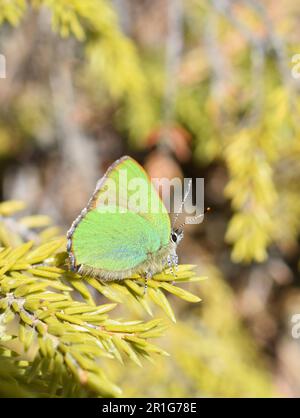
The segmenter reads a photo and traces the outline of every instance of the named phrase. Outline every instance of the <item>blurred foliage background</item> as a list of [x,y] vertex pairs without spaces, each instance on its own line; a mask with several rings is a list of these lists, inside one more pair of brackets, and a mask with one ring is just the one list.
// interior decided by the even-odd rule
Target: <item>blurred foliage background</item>
[[205,177],[205,205],[213,208],[203,224],[187,226],[185,239],[179,250],[180,262],[196,264],[200,274],[208,276],[208,281],[193,285],[203,300],[199,305],[187,305],[178,300],[172,301],[179,322],[167,330],[160,343],[172,356],[145,363],[143,369],[130,365],[108,364],[107,374],[123,388],[125,396],[300,396],[300,344],[291,335],[291,316],[300,312],[299,263],[300,197],[300,166],[299,79],[292,77],[292,56],[300,52],[300,9],[297,0],[278,2],[274,0],[30,0],[0,0],[0,53],[6,57],[7,77],[0,80],[0,200],[18,199],[26,202],[29,213],[49,215],[64,232],[86,203],[96,183],[110,163],[124,154],[129,154],[142,163],[152,177]]

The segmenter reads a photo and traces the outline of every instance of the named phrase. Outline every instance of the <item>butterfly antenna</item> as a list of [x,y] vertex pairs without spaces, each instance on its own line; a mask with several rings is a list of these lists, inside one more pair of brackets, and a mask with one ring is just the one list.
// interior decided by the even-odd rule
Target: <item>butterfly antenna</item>
[[[211,211],[211,209],[212,208],[208,207],[204,210],[204,212],[198,215],[191,219],[195,220],[194,221],[199,218],[204,217],[205,214]],[[187,224],[186,221],[182,223],[178,228],[179,229],[181,229]]]
[[180,206],[179,211],[177,211],[173,219],[172,227],[174,228],[175,226],[179,215],[182,211],[183,206],[190,192],[192,183],[192,179],[190,179],[188,183],[187,191],[186,191],[183,199]]

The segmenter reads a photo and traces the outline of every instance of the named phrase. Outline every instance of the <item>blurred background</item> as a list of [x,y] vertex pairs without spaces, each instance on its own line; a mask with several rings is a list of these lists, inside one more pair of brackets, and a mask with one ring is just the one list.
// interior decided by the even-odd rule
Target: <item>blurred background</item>
[[6,59],[6,78],[0,78],[0,200],[17,199],[27,202],[29,213],[50,215],[64,232],[89,199],[97,180],[114,160],[127,153],[142,163],[152,177],[205,177],[205,205],[212,209],[202,225],[189,225],[179,251],[180,262],[196,264],[200,273],[209,279],[194,287],[204,301],[192,306],[173,300],[179,323],[171,326],[160,343],[172,356],[141,368],[110,364],[108,372],[123,388],[125,396],[300,396],[300,339],[292,337],[292,315],[300,314],[299,245],[300,219],[300,64],[300,6],[297,0],[276,1],[272,0],[69,0],[0,0],[0,53]]

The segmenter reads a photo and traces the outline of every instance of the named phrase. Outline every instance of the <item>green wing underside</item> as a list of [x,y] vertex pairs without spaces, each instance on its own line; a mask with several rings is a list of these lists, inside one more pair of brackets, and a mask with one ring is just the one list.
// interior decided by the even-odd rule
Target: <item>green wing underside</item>
[[[134,187],[135,181],[142,181],[142,185],[147,187],[143,193],[143,203],[145,203],[146,210],[138,211],[139,215],[151,224],[153,228],[159,236],[160,240],[163,245],[167,245],[170,237],[171,227],[169,215],[166,208],[145,171],[136,161],[131,158],[126,156],[121,159],[106,175],[101,184],[101,187],[96,194],[94,198],[95,208],[101,208],[104,195],[108,197],[110,204],[114,205],[119,208],[133,209],[127,204],[139,188],[138,184]],[[121,193],[125,188],[127,192],[125,196]],[[129,186],[123,184],[126,178]],[[132,190],[130,185],[133,185]],[[135,209],[133,212],[137,212]]]
[[153,223],[136,213],[128,211],[124,213],[102,213],[96,208],[89,212],[75,229],[72,240],[72,247],[77,265],[81,264],[94,268],[103,269],[109,271],[121,271],[134,268],[146,260],[149,254],[157,252],[165,243],[161,242],[160,235],[154,227]]

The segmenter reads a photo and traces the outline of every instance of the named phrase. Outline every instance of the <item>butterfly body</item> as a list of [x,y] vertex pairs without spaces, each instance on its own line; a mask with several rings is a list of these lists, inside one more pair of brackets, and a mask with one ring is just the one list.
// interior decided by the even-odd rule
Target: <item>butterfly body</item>
[[[126,156],[115,162],[108,170],[104,176],[98,183],[95,191],[87,205],[73,223],[67,235],[67,249],[69,256],[71,270],[105,280],[121,280],[136,274],[152,277],[155,273],[161,272],[167,265],[171,267],[177,263],[176,246],[182,237],[177,231],[172,231],[169,216],[165,207],[143,169],[136,161]],[[147,190],[143,196],[147,202],[147,210],[139,211],[133,209],[130,198],[135,197],[133,193],[126,194],[126,200],[122,195],[124,187],[121,183],[123,175],[132,180],[143,180],[147,185]],[[103,205],[104,197],[108,198],[110,204]],[[153,205],[157,210],[152,210]]]

